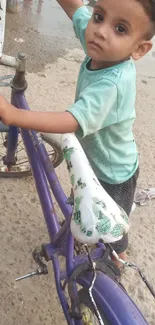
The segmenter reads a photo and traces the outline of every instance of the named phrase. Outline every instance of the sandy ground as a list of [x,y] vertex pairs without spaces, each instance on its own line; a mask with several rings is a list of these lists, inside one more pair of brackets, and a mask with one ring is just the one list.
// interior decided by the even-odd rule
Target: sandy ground
[[[0,206],[0,235],[1,243],[0,266],[0,281],[1,285],[0,302],[0,325],[39,325],[66,324],[60,308],[55,288],[53,273],[49,266],[49,274],[45,277],[35,278],[17,283],[15,283],[15,278],[36,268],[31,257],[31,251],[38,245],[44,242],[48,242],[48,236],[32,177],[23,179],[1,179],[0,196],[1,205]],[[51,64],[46,64],[44,68],[37,72],[32,73],[28,72],[27,79],[29,83],[29,87],[27,91],[27,98],[32,109],[41,110],[63,110],[73,103],[76,79],[80,64],[83,57],[83,52],[76,48],[65,52],[65,56],[56,60]],[[154,70],[155,64],[154,51],[137,65],[138,72],[137,87],[137,120],[135,124],[135,134],[139,150],[140,158],[140,174],[138,186],[141,188],[151,187],[155,187],[155,133],[154,129],[155,121],[155,113],[154,109],[155,95],[155,83]],[[137,263],[145,272],[148,278],[155,287],[155,251],[154,247],[155,225],[154,217],[155,199],[148,206],[142,207],[137,207],[131,218],[131,228],[130,235],[129,256],[130,260]],[[123,282],[132,298],[138,305],[150,325],[155,325],[155,302],[135,271],[127,270],[123,277]],[[69,192],[70,188],[70,184],[66,170],[65,165],[64,164],[56,170],[65,192]],[[0,67],[0,75],[9,74],[13,71],[9,68]],[[2,89],[3,94],[9,96],[9,89]]]

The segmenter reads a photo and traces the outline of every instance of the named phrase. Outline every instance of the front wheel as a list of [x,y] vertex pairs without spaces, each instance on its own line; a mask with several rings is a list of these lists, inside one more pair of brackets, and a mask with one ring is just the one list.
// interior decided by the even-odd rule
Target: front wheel
[[[78,293],[79,295],[80,307],[82,315],[82,324],[85,325],[99,325],[98,319],[97,318],[94,312],[94,310],[90,299],[88,290],[83,288]],[[112,325],[109,321],[105,315],[104,311],[99,307],[98,308],[99,312],[102,319],[104,325]]]
[[62,163],[63,159],[63,153],[61,145],[61,135],[59,134],[55,134],[41,133],[41,136],[43,140],[46,144],[46,147],[48,144],[51,148],[51,151],[53,148],[52,154],[51,152],[51,157],[52,163],[54,167],[55,168],[59,166]]
[[[9,128],[8,128],[1,123],[0,126],[0,177],[9,178],[19,178],[28,176],[32,174],[31,169],[22,139],[22,138],[19,132],[17,147],[15,155],[15,164],[10,166],[6,166],[5,161],[8,139],[8,132]],[[63,159],[63,155],[60,144],[53,135],[42,134],[42,139],[49,156],[54,167],[55,168],[59,166]]]

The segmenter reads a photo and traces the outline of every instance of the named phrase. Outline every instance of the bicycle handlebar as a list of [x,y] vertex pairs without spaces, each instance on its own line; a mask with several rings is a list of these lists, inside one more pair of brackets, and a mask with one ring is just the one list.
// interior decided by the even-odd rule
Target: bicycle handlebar
[[16,67],[17,63],[17,61],[15,57],[6,55],[4,54],[3,53],[0,59],[0,65],[3,65],[12,67]]

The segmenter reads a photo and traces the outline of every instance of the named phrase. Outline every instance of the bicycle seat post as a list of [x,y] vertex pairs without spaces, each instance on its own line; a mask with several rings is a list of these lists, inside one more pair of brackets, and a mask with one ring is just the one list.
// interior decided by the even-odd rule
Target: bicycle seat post
[[20,91],[25,91],[27,87],[27,82],[25,78],[26,67],[27,59],[27,55],[24,53],[18,53],[16,60],[16,72],[14,77],[11,82],[11,86],[13,90],[17,92]]

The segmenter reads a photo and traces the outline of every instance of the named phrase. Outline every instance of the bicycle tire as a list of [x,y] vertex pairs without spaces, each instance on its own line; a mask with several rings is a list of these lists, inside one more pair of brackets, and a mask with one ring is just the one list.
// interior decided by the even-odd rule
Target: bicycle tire
[[[52,147],[54,151],[54,162],[52,159],[53,167],[55,168],[59,166],[63,160],[63,153],[59,142],[53,137],[45,134],[41,134],[43,141],[44,141]],[[20,178],[27,177],[32,175],[32,173],[31,169],[27,169],[29,170],[17,171],[0,171],[0,178]],[[4,129],[1,129],[0,132],[1,133],[5,132],[6,133],[8,132]]]
[[[95,283],[93,290],[93,295],[96,303],[100,312],[103,313],[101,317],[106,316],[108,322],[107,325],[121,325],[119,324],[126,325],[149,325],[147,321],[142,313],[138,307],[127,293],[120,284],[113,280],[113,279],[103,272],[98,271]],[[89,272],[82,272],[80,276],[76,269],[77,279],[77,283],[83,288],[88,291],[92,279],[92,275],[91,271]],[[70,295],[72,294],[74,281],[73,274],[75,277],[75,272],[73,272],[72,277],[70,281],[69,291]]]
[[[89,324],[95,325],[93,324],[97,325],[98,323],[97,319],[94,312],[93,307],[91,303],[88,290],[84,288],[83,287],[80,291],[79,289],[78,296],[79,294],[80,307],[82,314],[82,319],[83,325],[91,325]],[[104,325],[112,325],[107,318],[104,312],[101,308],[97,306],[101,317],[103,321]],[[96,322],[94,323],[90,322],[91,320],[90,318],[89,320],[90,314],[90,312],[92,316],[95,316],[97,323]],[[85,321],[88,319],[88,322]],[[86,314],[87,312],[87,316]]]
[[63,153],[61,145],[61,141],[60,139],[61,135],[57,134],[51,134],[45,133],[41,133],[41,136],[43,140],[57,150],[54,151],[58,154],[57,155],[56,158],[53,164],[54,168],[58,167],[62,162],[64,158],[63,157]]

